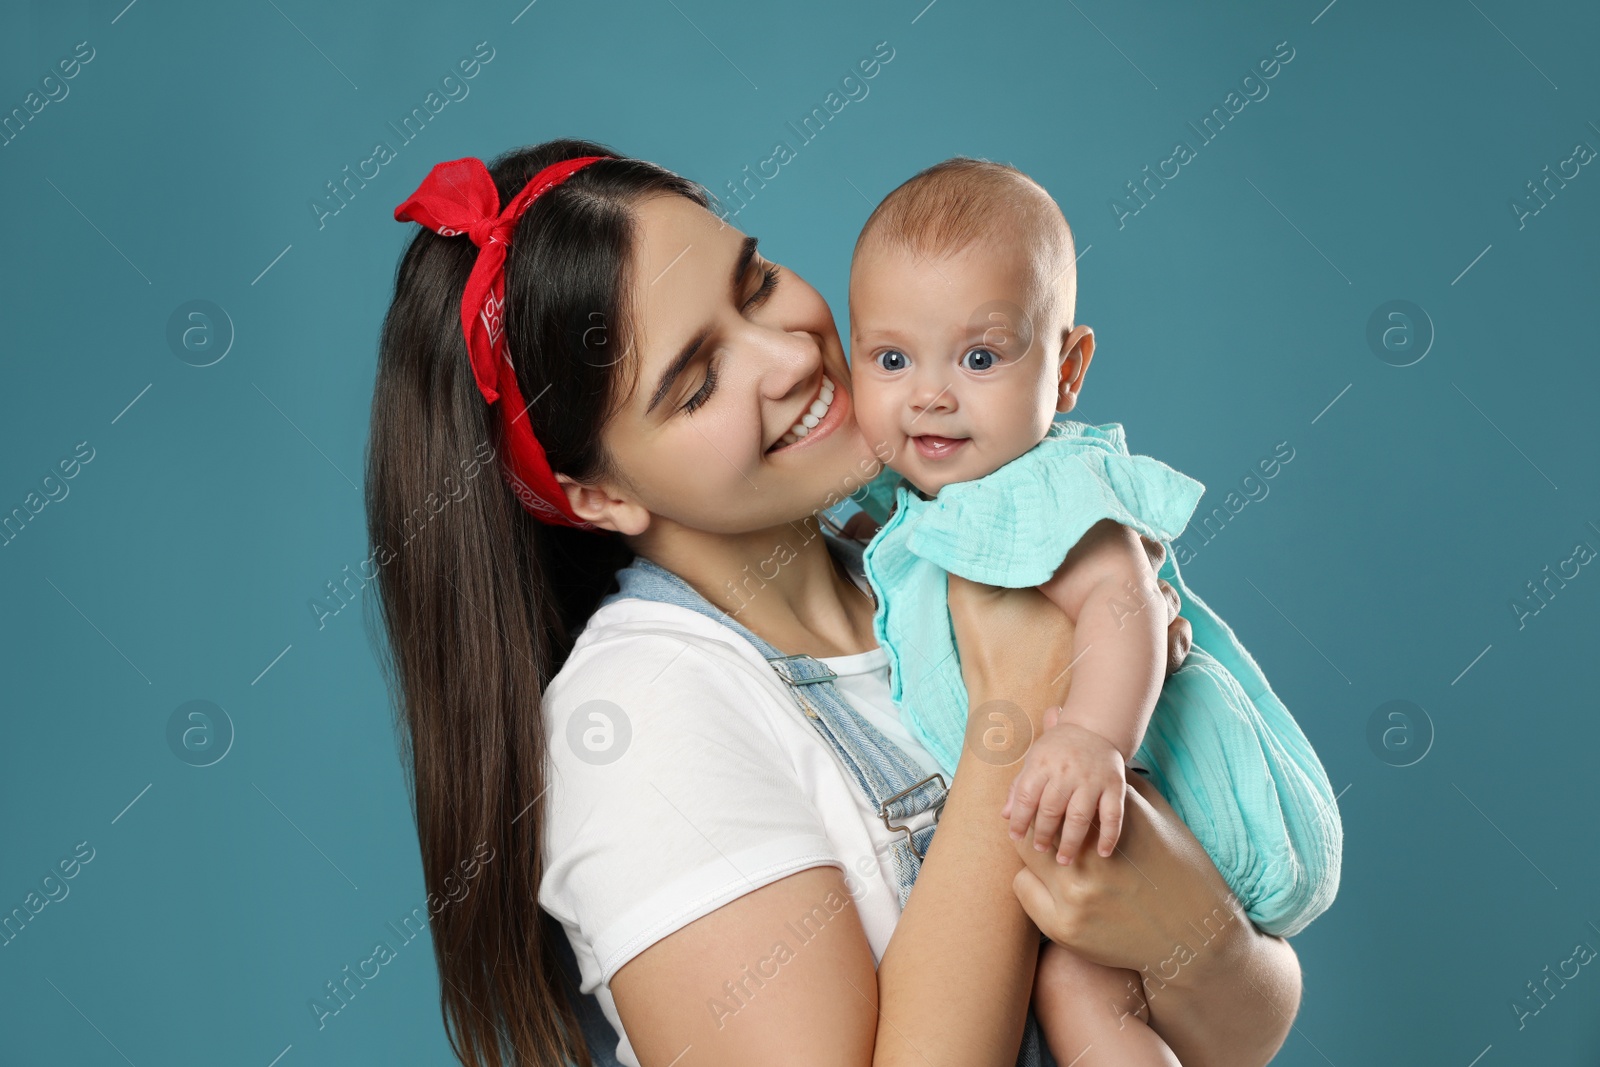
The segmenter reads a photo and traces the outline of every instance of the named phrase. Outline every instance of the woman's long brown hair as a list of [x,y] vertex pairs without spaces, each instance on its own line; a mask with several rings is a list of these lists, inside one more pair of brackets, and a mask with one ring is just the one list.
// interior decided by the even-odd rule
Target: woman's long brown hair
[[[499,427],[475,384],[460,327],[460,299],[477,250],[468,239],[420,228],[403,254],[381,336],[366,473],[367,529],[378,559],[378,614],[387,642],[383,664],[395,705],[430,904],[443,904],[431,920],[445,1026],[455,1055],[470,1067],[591,1062],[567,995],[573,984],[557,955],[563,930],[536,904],[543,868],[540,846],[548,782],[541,694],[570,651],[572,641],[631,555],[616,535],[543,525],[524,511],[498,474]],[[554,470],[585,481],[613,474],[599,434],[626,388],[629,266],[635,233],[633,208],[645,197],[671,193],[710,206],[703,188],[645,161],[614,157],[590,165],[538,199],[516,228],[506,269],[506,342],[535,430]],[[616,154],[595,142],[560,140],[506,152],[489,166],[504,205],[545,165],[571,157]]]

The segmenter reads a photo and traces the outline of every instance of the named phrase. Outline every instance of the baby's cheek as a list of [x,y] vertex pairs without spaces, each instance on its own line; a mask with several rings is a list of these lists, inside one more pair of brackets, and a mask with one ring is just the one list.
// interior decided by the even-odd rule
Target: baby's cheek
[[858,378],[853,387],[851,395],[855,408],[857,424],[870,442],[887,441],[892,437],[893,425],[888,417],[890,413],[889,401],[882,384],[864,381]]

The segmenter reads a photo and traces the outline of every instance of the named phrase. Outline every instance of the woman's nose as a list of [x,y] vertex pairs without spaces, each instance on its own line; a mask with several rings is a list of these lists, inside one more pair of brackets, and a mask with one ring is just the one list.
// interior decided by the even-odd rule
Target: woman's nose
[[788,398],[796,390],[813,386],[823,362],[823,346],[821,338],[807,331],[769,331],[769,340],[763,345],[764,355],[761,377],[764,389],[772,399]]

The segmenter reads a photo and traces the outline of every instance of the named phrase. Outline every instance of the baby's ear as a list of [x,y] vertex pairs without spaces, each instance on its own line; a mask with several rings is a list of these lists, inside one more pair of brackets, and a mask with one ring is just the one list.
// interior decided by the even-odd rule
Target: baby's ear
[[1063,331],[1060,356],[1056,412],[1069,413],[1075,405],[1094,353],[1095,343],[1093,329],[1085,325],[1079,325]]

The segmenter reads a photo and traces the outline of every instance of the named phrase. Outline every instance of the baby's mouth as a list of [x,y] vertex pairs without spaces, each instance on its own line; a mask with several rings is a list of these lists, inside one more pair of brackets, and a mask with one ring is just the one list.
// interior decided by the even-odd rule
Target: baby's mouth
[[923,458],[934,460],[944,459],[956,453],[970,439],[966,438],[953,438],[934,435],[918,435],[910,438],[913,445]]

